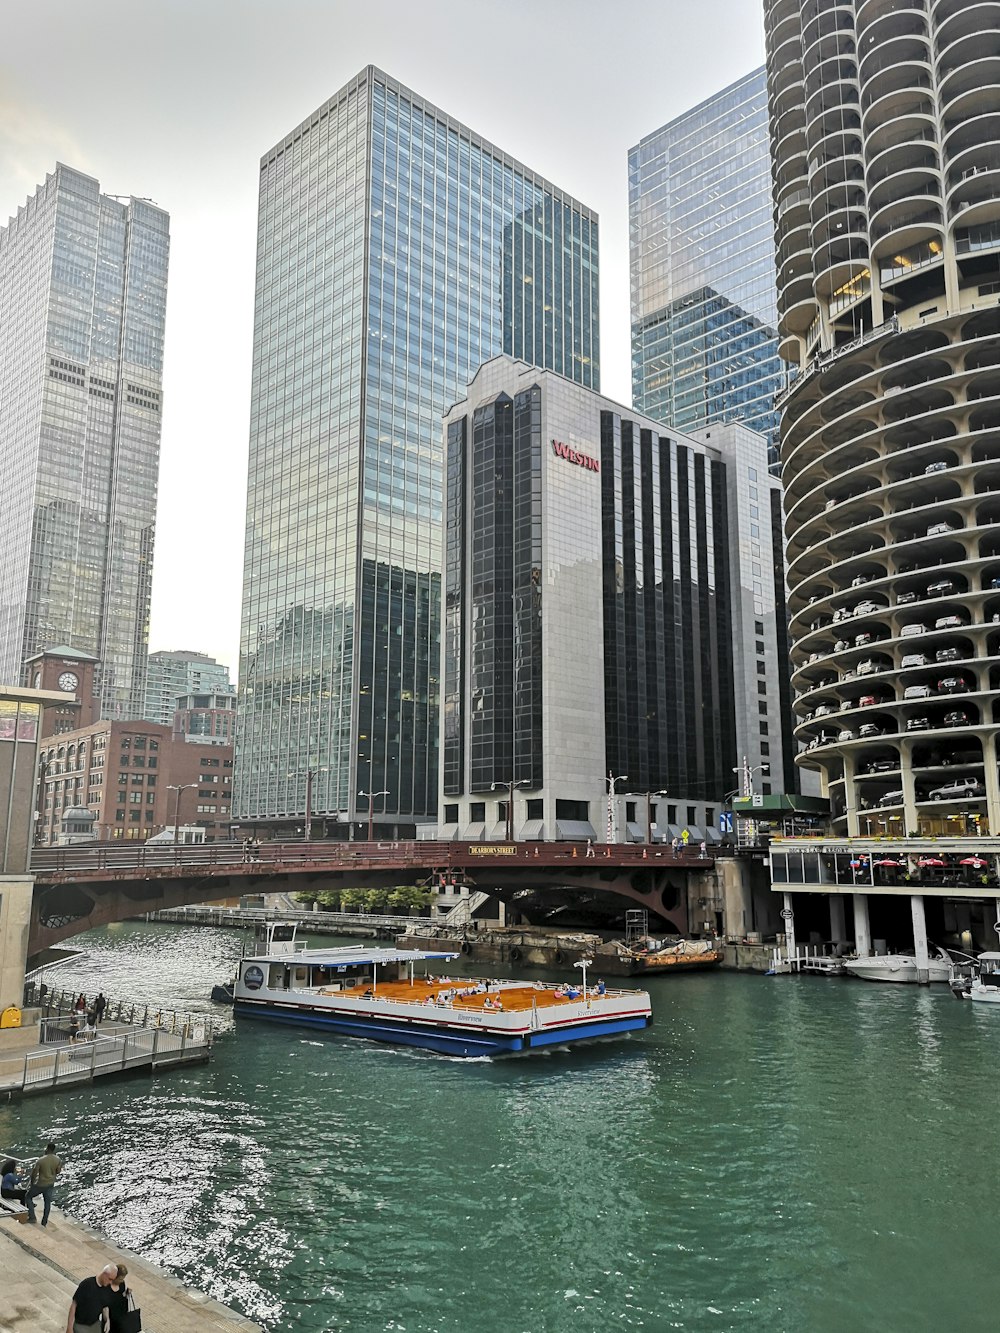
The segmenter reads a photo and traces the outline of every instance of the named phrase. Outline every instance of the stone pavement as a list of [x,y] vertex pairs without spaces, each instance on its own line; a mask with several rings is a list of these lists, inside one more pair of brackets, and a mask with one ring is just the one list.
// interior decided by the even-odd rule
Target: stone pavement
[[3,1298],[0,1302],[0,1329],[5,1333],[65,1333],[69,1304],[79,1280],[96,1273],[106,1264],[122,1260],[129,1266],[129,1281],[142,1312],[144,1333],[262,1333],[258,1325],[232,1312],[205,1295],[183,1286],[163,1269],[109,1243],[92,1230],[74,1222],[54,1207],[47,1227],[23,1224],[10,1216],[0,1216],[0,1271],[3,1275]]

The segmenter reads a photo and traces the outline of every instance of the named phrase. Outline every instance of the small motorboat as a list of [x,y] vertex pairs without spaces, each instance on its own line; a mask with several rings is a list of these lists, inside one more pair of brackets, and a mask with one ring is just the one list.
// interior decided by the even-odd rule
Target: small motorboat
[[231,1005],[234,1003],[235,979],[225,984],[217,984],[212,987],[210,998],[212,1002],[227,1004]]
[[[914,952],[880,955],[848,956],[843,959],[843,967],[848,974],[867,980],[917,984],[917,960]],[[941,947],[930,945],[928,949],[928,981],[948,983],[952,973],[952,961],[950,955]]]
[[953,970],[950,979],[951,989],[956,998],[988,1003],[1000,1003],[1000,953],[988,952],[980,955],[970,964],[959,964]]

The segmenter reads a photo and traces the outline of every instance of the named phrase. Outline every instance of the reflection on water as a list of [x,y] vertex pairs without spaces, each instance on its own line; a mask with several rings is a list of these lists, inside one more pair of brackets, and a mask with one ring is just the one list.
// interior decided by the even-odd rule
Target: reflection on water
[[591,1049],[522,1059],[463,1061],[240,1021],[206,1001],[211,985],[230,976],[242,942],[235,932],[129,924],[81,937],[86,954],[51,980],[147,1005],[213,1012],[226,1026],[210,1066],[106,1084],[0,1109],[0,1143],[28,1152],[53,1133],[68,1162],[63,1199],[72,1212],[273,1330],[406,1330],[410,1333],[565,1333],[606,1329],[937,1330],[959,1319],[963,1329],[993,1329],[1000,1297],[989,1208],[975,1225],[978,1186],[995,1180],[992,1114],[1000,1014],[953,1001],[945,987],[928,991],[870,983],[705,974],[653,981],[655,1024],[647,1032]]

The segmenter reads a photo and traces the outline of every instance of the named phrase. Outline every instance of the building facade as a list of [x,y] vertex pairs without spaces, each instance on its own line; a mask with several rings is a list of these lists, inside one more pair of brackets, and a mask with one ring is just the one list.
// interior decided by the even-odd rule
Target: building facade
[[153,652],[149,653],[145,697],[144,718],[166,726],[172,726],[179,699],[195,693],[217,695],[235,694],[235,688],[231,685],[228,667],[205,654],[184,650]]
[[233,759],[231,746],[195,745],[173,737],[170,728],[141,720],[126,723],[99,721],[91,726],[43,740],[39,752],[39,796],[36,844],[55,845],[63,831],[66,811],[89,810],[94,816],[92,825],[100,841],[118,840],[143,841],[173,826],[196,826],[205,829],[206,842],[229,838]]
[[[519,838],[639,841],[683,835],[714,840],[743,762],[761,771],[766,792],[783,790],[783,743],[770,496],[779,485],[767,470],[767,441],[741,426],[715,426],[705,441],[685,436],[554,374],[501,355],[485,364],[444,421],[447,446],[447,512],[442,639],[441,837],[504,838],[513,783],[512,833]],[[608,775],[614,776],[615,799],[609,802]]]
[[[818,767],[833,807],[833,833],[838,840],[894,835],[905,841],[871,883],[888,893],[913,894],[913,938],[926,949],[924,899],[961,896],[961,850],[937,851],[938,878],[919,862],[922,840],[996,837],[1000,830],[997,729],[1000,718],[1000,497],[1000,174],[1000,67],[986,9],[956,0],[897,8],[873,2],[828,10],[794,0],[769,0],[765,6],[781,351],[799,373],[782,403],[782,441],[796,734],[807,747],[801,762]],[[868,941],[866,905],[858,902],[857,937]],[[983,881],[997,878],[990,851]]]
[[143,199],[120,200],[100,193],[99,182],[61,164],[0,232],[0,462],[5,480],[4,521],[0,536],[0,680],[21,681],[26,659],[56,643],[92,654],[100,664],[94,678],[100,714],[117,718],[142,716],[162,406],[161,382],[169,238],[167,213]]
[[235,802],[241,818],[277,828],[303,822],[310,782],[313,815],[328,837],[364,828],[368,792],[389,792],[377,804],[388,831],[405,832],[436,813],[443,465],[439,419],[480,363],[503,349],[596,388],[599,383],[597,218],[591,211],[377,69],[367,68],[264,156],[261,169],[250,459]]
[[188,742],[232,746],[235,732],[236,697],[232,690],[221,693],[194,693],[178,697],[173,718],[173,735]]
[[778,354],[766,77],[761,67],[649,135],[628,152],[633,398],[636,411],[687,432],[717,422],[742,422],[768,439],[773,463],[777,460],[778,418],[773,399],[784,388],[786,373]]

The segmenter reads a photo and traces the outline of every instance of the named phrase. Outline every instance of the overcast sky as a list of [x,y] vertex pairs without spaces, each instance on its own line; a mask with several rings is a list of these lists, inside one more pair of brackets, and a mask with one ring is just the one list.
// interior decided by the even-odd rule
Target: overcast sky
[[377,65],[593,208],[600,214],[602,391],[630,402],[626,150],[646,134],[763,62],[761,0],[364,0],[7,0],[0,32],[0,223],[5,222],[59,159],[98,178],[103,192],[151,198],[171,214],[171,247],[164,383],[165,393],[150,648],[203,650],[237,668],[251,362],[258,158],[369,62]]

